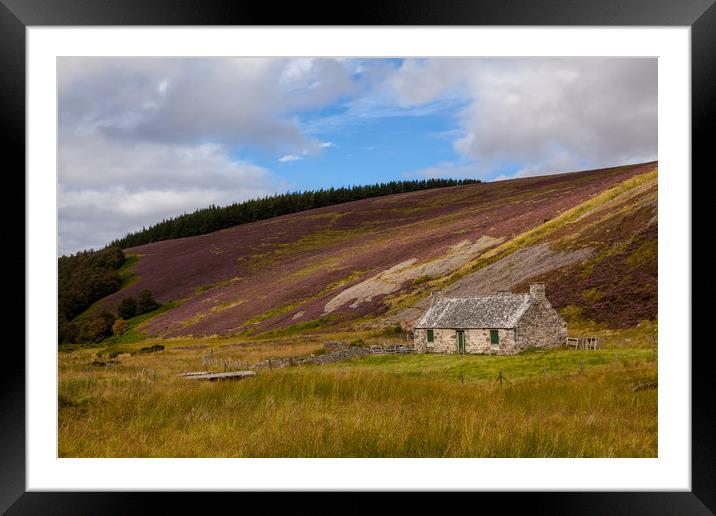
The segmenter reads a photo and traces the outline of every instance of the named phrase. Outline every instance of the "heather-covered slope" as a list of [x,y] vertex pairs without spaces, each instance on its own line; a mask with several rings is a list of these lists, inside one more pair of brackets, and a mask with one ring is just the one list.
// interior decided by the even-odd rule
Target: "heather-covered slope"
[[[593,321],[612,328],[634,326],[642,320],[657,318],[657,274],[657,168],[653,166],[648,171],[627,179],[510,241],[489,251],[452,276],[428,286],[452,296],[465,296],[490,293],[500,290],[527,291],[529,282],[542,281],[546,283],[548,296],[552,304],[568,318]],[[398,311],[393,320],[410,326],[428,306],[429,299],[425,298]]]
[[533,279],[546,280],[549,299],[566,312],[614,325],[629,325],[641,318],[653,318],[656,314],[656,162],[608,169],[446,188],[357,201],[247,224],[201,236],[165,241],[127,249],[125,253],[140,255],[134,270],[139,280],[99,304],[113,309],[121,299],[148,287],[160,302],[179,301],[180,305],[153,318],[143,328],[144,334],[167,336],[193,335],[197,336],[305,330],[341,325],[358,326],[400,322],[408,327],[424,307],[430,290],[444,289],[455,295],[504,288],[520,289]]

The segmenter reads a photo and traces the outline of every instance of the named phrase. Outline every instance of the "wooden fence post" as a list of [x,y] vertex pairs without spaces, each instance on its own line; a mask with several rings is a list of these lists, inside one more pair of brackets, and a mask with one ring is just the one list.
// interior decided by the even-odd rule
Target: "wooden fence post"
[[500,382],[500,386],[502,389],[503,384],[503,380],[510,384],[513,384],[507,378],[503,376],[502,372],[500,371],[498,376],[496,380]]

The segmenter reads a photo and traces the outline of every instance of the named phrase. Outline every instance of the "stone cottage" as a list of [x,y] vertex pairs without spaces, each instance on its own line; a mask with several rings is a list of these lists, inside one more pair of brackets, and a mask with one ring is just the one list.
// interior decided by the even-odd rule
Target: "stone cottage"
[[414,330],[414,346],[417,353],[461,353],[513,354],[530,347],[556,347],[564,344],[567,333],[567,323],[550,304],[546,297],[544,283],[532,283],[528,294],[514,294],[510,292],[501,292],[495,295],[463,298],[445,298],[435,301],[418,322]]

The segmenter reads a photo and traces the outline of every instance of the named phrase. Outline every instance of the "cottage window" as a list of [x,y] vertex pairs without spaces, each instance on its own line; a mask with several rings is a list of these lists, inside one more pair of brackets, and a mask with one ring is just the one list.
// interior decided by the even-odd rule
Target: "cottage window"
[[492,347],[499,347],[499,334],[498,330],[490,330],[490,342]]
[[427,332],[427,342],[431,344],[434,342],[434,333],[433,329],[428,329]]

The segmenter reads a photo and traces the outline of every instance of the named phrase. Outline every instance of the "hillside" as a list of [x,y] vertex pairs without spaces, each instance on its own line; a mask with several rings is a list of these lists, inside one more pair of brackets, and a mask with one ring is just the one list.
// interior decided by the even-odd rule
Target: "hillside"
[[221,207],[214,205],[162,221],[149,227],[127,235],[112,242],[110,246],[123,248],[143,245],[160,241],[206,234],[215,231],[279,216],[363,199],[379,197],[392,194],[479,183],[482,181],[471,179],[436,179],[431,179],[400,181],[344,187],[284,193],[240,202]]
[[327,328],[398,324],[409,327],[428,303],[429,292],[438,290],[457,296],[503,289],[521,290],[533,280],[546,281],[548,298],[569,318],[589,320],[612,327],[634,326],[641,320],[657,317],[657,162],[615,168],[428,190],[361,200],[268,219],[199,236],[163,241],[125,249],[125,254],[139,257],[132,267],[135,278],[128,286],[99,302],[96,307],[114,310],[123,298],[149,288],[159,302],[175,301],[141,327],[146,336],[270,335]]

